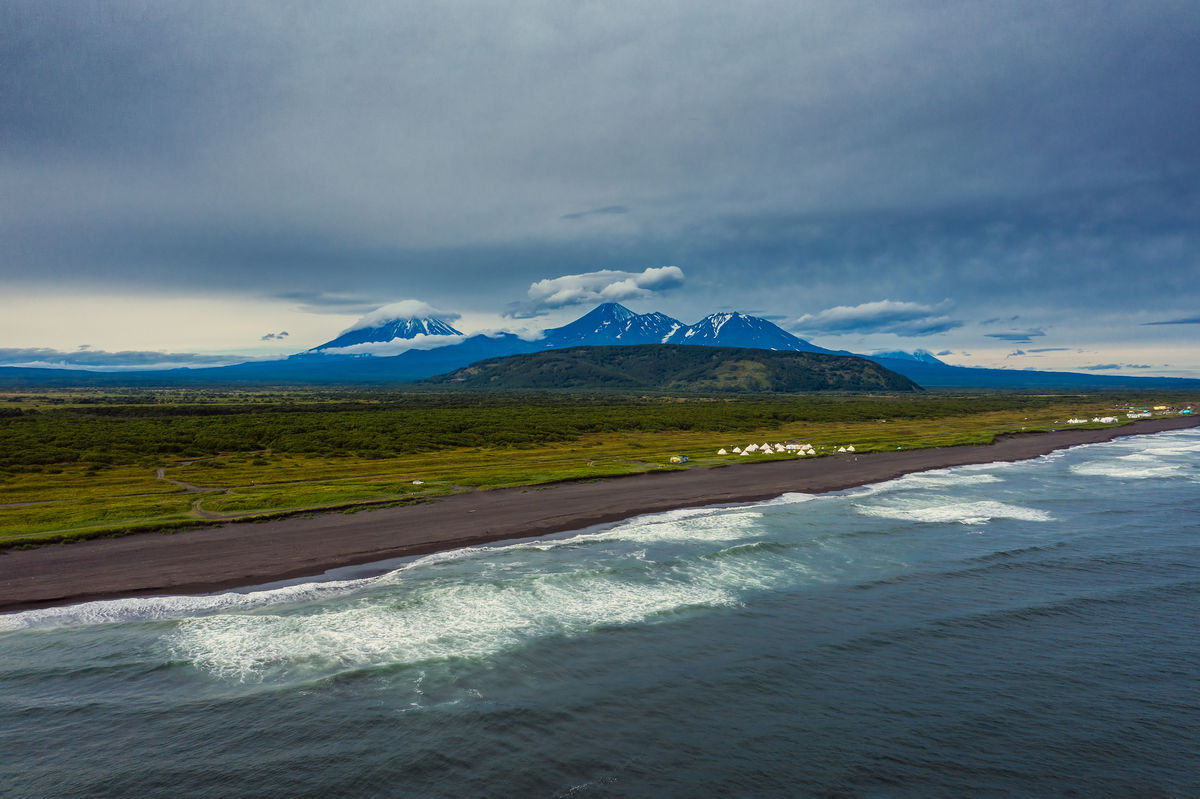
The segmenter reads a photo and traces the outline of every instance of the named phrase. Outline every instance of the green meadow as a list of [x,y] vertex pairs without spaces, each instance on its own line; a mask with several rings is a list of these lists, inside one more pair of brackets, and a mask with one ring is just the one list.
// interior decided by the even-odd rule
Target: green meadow
[[[754,461],[795,455],[718,456],[716,450],[766,441],[811,443],[822,456],[849,444],[859,452],[988,443],[998,434],[1066,427],[1066,418],[1120,415],[1118,405],[1186,404],[1190,399],[1176,394],[1001,394],[682,396],[388,392],[363,390],[175,391],[70,391],[0,395],[0,547],[26,546],[142,530],[174,530],[200,524],[330,510],[353,512],[379,506],[419,502],[455,492]],[[673,467],[668,460],[676,453],[689,456],[687,465]]]

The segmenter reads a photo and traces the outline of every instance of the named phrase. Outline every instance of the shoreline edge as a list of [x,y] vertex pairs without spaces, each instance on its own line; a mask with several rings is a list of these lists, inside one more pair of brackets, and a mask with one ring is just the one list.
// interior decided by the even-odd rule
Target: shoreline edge
[[762,501],[795,492],[819,494],[887,481],[906,474],[965,465],[1026,460],[1071,447],[1200,426],[1200,418],[1172,417],[1141,421],[1113,428],[1007,434],[988,444],[757,462],[455,494],[419,505],[378,509],[354,514],[331,513],[263,522],[243,522],[166,534],[154,532],[0,553],[0,613],[130,597],[209,593],[321,575],[330,570],[508,540],[533,538],[617,522],[633,517],[683,508]]

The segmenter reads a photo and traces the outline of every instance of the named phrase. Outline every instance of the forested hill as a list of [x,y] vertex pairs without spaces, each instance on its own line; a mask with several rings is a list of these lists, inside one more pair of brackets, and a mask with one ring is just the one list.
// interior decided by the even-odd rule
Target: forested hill
[[863,358],[802,352],[657,344],[644,345],[575,347],[484,360],[423,382],[477,388],[514,389],[630,389],[664,391],[719,392],[896,391],[906,392],[922,390],[914,381]]

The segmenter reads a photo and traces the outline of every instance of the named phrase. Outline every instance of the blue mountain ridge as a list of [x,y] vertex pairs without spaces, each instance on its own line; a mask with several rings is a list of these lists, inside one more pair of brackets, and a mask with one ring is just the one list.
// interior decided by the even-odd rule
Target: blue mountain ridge
[[[0,383],[10,385],[165,385],[305,383],[332,384],[379,384],[408,382],[449,372],[483,359],[575,346],[633,345],[662,343],[853,355],[845,351],[825,349],[785,331],[768,320],[735,312],[714,313],[689,326],[662,313],[637,314],[617,303],[604,303],[571,323],[544,331],[540,337],[530,341],[511,333],[477,334],[439,347],[409,350],[394,356],[330,353],[334,348],[428,336],[463,336],[448,323],[435,317],[386,320],[374,326],[347,331],[329,342],[284,360],[249,362],[232,366],[135,372],[110,372],[0,367]],[[1067,389],[1200,388],[1200,380],[1184,378],[1136,377],[951,366],[925,351],[859,354],[928,388]]]

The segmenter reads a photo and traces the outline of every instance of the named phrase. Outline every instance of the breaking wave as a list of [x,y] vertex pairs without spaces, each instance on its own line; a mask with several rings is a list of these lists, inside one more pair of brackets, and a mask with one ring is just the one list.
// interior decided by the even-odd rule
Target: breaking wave
[[998,518],[1037,522],[1049,522],[1053,518],[1047,511],[990,500],[966,502],[950,499],[932,501],[926,498],[913,499],[899,499],[873,505],[856,505],[856,509],[860,514],[874,517],[932,523],[957,523],[971,525],[983,524]]

